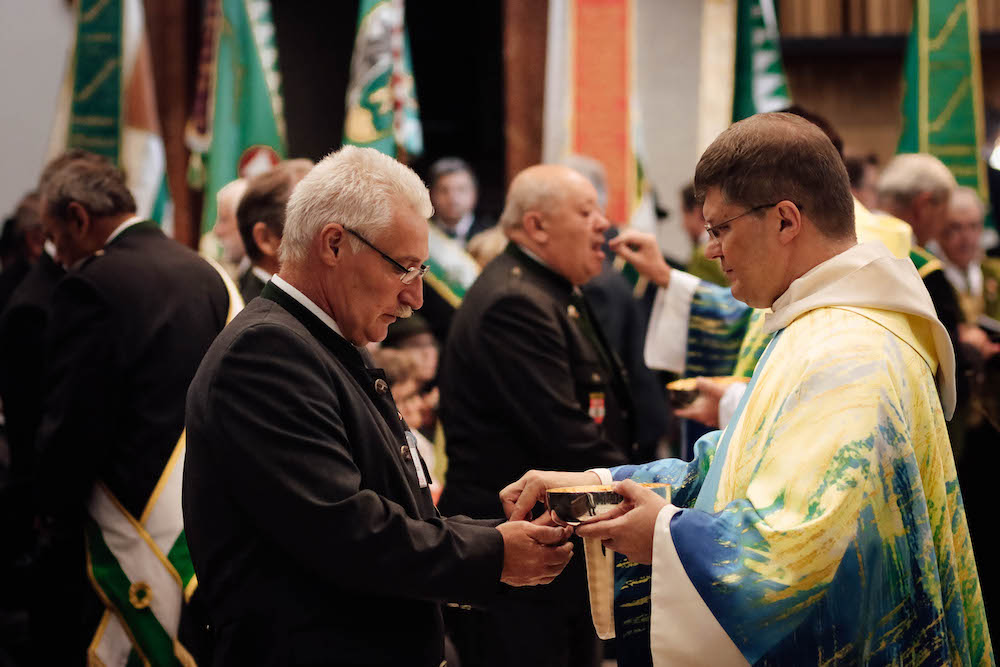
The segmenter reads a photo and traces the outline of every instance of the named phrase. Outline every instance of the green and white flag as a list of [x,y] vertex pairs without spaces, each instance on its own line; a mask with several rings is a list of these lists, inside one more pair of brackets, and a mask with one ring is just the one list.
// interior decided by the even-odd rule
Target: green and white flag
[[732,118],[734,122],[758,113],[777,111],[790,106],[790,97],[782,65],[777,17],[774,0],[738,0],[734,95]]
[[286,139],[276,39],[269,0],[206,0],[197,87],[193,110],[186,129],[185,138],[191,153],[188,176],[191,186],[204,191],[202,234],[210,231],[216,219],[216,194],[221,187],[241,176],[248,176],[267,170],[286,155]]
[[[349,82],[347,89],[343,144],[372,148],[403,161],[423,153],[423,140],[407,33],[403,0],[361,0]],[[424,283],[453,308],[458,308],[466,291],[479,274],[479,266],[462,246],[432,226],[429,237],[429,271],[424,278]]]
[[980,155],[984,134],[983,103],[977,9],[977,0],[915,0],[913,28],[908,43],[904,68],[905,91],[902,105],[903,127],[898,148],[899,153],[923,152],[934,155],[950,168],[959,184],[975,188],[985,201],[988,194],[984,161]]
[[159,667],[193,667],[194,661],[177,637],[182,608],[198,585],[188,550],[181,514],[181,492],[185,442],[183,434],[142,516],[134,517],[125,510],[106,486],[99,482],[95,486],[88,504],[88,517],[86,523],[86,573],[106,608],[87,651],[88,663],[113,667],[127,667],[144,664]]
[[419,156],[423,150],[422,131],[411,62],[409,43],[404,23],[405,17],[403,0],[361,0],[349,82],[347,92],[343,143],[374,148],[393,157],[400,157],[400,148],[409,156]]
[[428,237],[429,256],[427,263],[429,270],[424,279],[425,283],[441,296],[448,304],[457,309],[465,295],[480,273],[480,266],[458,243],[431,224]]
[[59,97],[48,153],[50,159],[71,148],[79,148],[108,157],[125,172],[127,184],[136,200],[139,215],[158,221],[169,234],[172,230],[172,208],[167,188],[165,155],[157,110],[151,59],[141,0],[80,0],[76,5],[76,31]]

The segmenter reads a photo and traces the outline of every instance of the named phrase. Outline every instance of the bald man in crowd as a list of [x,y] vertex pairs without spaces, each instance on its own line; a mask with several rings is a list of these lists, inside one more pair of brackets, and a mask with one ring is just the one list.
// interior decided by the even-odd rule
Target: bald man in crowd
[[[602,271],[604,234],[609,225],[590,181],[572,168],[540,164],[519,173],[512,182],[499,224],[510,240],[504,253],[488,265],[467,294],[454,320],[443,359],[441,378],[441,417],[444,424],[449,467],[440,506],[444,512],[460,512],[481,518],[503,516],[496,491],[531,467],[580,469],[625,463],[634,441],[632,402],[620,363],[610,346],[579,287]],[[488,665],[596,665],[601,660],[589,610],[582,559],[576,559],[553,585],[495,601],[488,609],[479,634],[481,659]],[[527,633],[524,628],[545,629]]]

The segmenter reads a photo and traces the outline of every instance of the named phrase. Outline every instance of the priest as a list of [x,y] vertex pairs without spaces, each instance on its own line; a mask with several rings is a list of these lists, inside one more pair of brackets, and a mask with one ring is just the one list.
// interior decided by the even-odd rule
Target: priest
[[[694,178],[710,238],[709,257],[718,257],[736,298],[754,308],[767,309],[762,328],[772,337],[727,428],[699,439],[692,462],[669,460],[581,473],[530,472],[500,493],[510,518],[522,518],[551,487],[614,481],[625,502],[605,519],[577,529],[580,536],[597,538],[624,557],[616,566],[616,629],[628,652],[628,664],[683,665],[898,664],[994,664],[994,659],[968,529],[945,424],[954,409],[954,352],[913,263],[893,256],[880,242],[857,244],[853,206],[846,170],[831,142],[818,128],[796,116],[760,114],[733,125],[719,136],[700,159]],[[673,485],[670,503],[634,483],[656,481]],[[632,238],[630,252],[642,254],[656,252],[650,240]],[[646,655],[630,650],[643,641]]]

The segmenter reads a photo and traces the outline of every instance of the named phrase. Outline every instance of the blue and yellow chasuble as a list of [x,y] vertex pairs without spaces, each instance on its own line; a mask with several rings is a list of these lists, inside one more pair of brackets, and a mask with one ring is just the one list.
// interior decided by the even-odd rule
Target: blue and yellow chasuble
[[[611,470],[615,480],[670,482],[674,506],[660,512],[652,568],[618,559],[615,567],[617,644],[620,664],[711,664],[711,648],[731,642],[734,661],[761,665],[938,664],[989,665],[995,662],[935,372],[939,363],[952,353],[912,264],[891,259],[884,249],[860,246],[820,266],[800,281],[812,282],[795,300],[805,305],[789,319],[780,300],[759,330],[766,339],[774,335],[727,430],[708,434],[696,444],[694,461],[666,460]],[[953,408],[953,369],[950,359],[942,362],[942,395],[948,412]],[[708,623],[694,624],[694,607],[708,608]]]

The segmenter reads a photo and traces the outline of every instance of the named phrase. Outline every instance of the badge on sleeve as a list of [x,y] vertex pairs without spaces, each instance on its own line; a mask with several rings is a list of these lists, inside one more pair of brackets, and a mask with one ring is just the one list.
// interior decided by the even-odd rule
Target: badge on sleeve
[[593,392],[589,394],[589,415],[595,423],[602,424],[605,417],[605,394],[602,392]]

